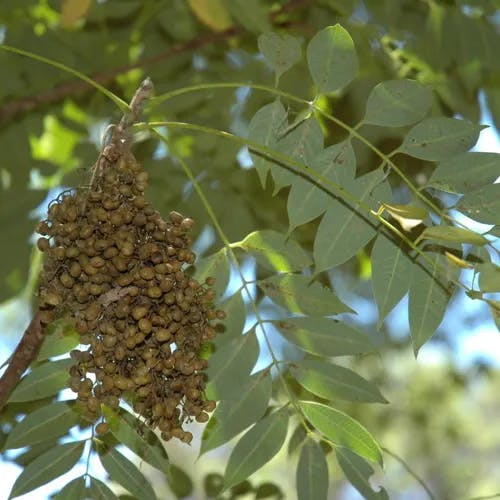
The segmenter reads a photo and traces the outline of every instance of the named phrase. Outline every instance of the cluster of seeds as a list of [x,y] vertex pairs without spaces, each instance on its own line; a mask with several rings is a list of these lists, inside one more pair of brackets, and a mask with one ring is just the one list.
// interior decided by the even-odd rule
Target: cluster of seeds
[[[69,387],[75,392],[87,418],[97,422],[101,416],[101,403],[117,410],[121,399],[127,400],[152,428],[159,428],[163,439],[178,438],[185,442],[191,442],[192,434],[181,429],[183,422],[195,419],[199,422],[207,421],[216,403],[204,399],[206,360],[199,355],[201,345],[215,336],[215,329],[211,321],[224,318],[224,312],[213,308],[213,277],[202,284],[190,278],[187,271],[196,259],[190,248],[192,239],[187,235],[194,221],[172,211],[169,222],[164,221],[158,212],[150,207],[144,196],[148,175],[129,153],[107,161],[104,168],[96,168],[90,188],[63,193],[49,205],[47,220],[38,223],[37,231],[43,235],[37,242],[38,248],[46,254],[39,290],[39,306],[44,324],[58,317],[73,318],[82,344],[88,346],[85,350],[73,350],[71,355],[75,362],[70,371]],[[105,433],[108,425],[103,421],[96,426],[97,433]]]

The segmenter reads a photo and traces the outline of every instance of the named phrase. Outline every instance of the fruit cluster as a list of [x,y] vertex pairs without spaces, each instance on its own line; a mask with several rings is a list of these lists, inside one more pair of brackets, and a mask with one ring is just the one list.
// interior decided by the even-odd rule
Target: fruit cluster
[[[46,254],[39,290],[39,306],[44,324],[58,317],[72,318],[86,350],[73,350],[71,355],[75,362],[70,371],[69,387],[75,392],[87,418],[97,422],[101,415],[101,403],[118,410],[121,398],[130,403],[152,428],[159,428],[163,439],[178,438],[185,442],[191,442],[192,434],[181,429],[183,422],[195,419],[199,422],[207,421],[216,403],[204,399],[206,360],[199,356],[201,345],[215,336],[215,329],[211,321],[224,318],[224,312],[213,308],[213,277],[201,284],[187,275],[196,255],[190,250],[192,239],[187,235],[193,224],[193,220],[171,211],[169,222],[164,221],[158,212],[150,207],[144,196],[148,175],[129,152],[104,163],[105,168],[96,167],[90,187],[63,193],[49,205],[47,219],[39,223],[37,230],[43,236],[37,241],[38,248]],[[103,421],[95,428],[98,433],[105,433],[108,425]]]

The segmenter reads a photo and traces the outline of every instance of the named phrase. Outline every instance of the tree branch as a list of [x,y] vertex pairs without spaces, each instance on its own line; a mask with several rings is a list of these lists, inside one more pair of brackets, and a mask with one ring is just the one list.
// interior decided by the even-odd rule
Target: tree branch
[[[195,50],[214,43],[220,42],[232,37],[247,33],[244,28],[233,26],[222,32],[207,34],[183,43],[175,44],[168,49],[156,55],[142,59],[132,64],[117,67],[109,71],[92,75],[91,78],[102,85],[107,85],[113,81],[115,77],[130,70],[147,68],[181,53]],[[5,126],[20,115],[31,111],[45,104],[53,104],[61,101],[70,96],[80,94],[88,91],[93,88],[87,83],[82,81],[72,81],[58,85],[51,89],[32,96],[28,96],[13,100],[0,107],[0,127]],[[274,22],[279,16],[309,5],[313,0],[292,0],[276,11],[269,14],[270,21],[277,27],[290,27],[290,22]]]
[[13,354],[9,363],[4,373],[0,379],[0,411],[3,409],[12,391],[17,384],[24,372],[35,358],[42,343],[44,338],[42,326],[40,320],[38,310],[24,333],[22,338]]

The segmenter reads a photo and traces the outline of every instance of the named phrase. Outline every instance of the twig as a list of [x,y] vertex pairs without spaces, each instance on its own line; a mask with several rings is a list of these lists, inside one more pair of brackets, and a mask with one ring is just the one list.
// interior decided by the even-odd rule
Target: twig
[[422,487],[426,492],[430,500],[435,500],[435,498],[429,487],[427,485],[422,478],[420,478],[402,458],[395,453],[384,447],[380,447],[384,452],[391,456],[399,462],[405,469]]
[[0,411],[2,410],[8,399],[12,391],[17,384],[25,370],[28,368],[32,361],[36,356],[44,338],[42,326],[40,320],[39,312],[37,311],[34,317],[31,321],[12,356],[10,361],[4,373],[0,379]]
[[[120,66],[106,72],[90,75],[93,80],[103,85],[108,85],[119,75],[134,69],[144,69],[182,53],[192,51],[214,43],[220,42],[247,33],[243,27],[234,26],[220,32],[207,34],[183,43],[175,44],[168,49],[154,56],[144,58],[132,64]],[[0,127],[6,125],[20,115],[31,111],[42,105],[58,103],[68,97],[86,92],[93,88],[88,83],[81,81],[72,81],[58,85],[52,89],[34,95],[12,100],[0,107]],[[311,4],[313,0],[292,0],[278,10],[269,14],[269,18],[272,22],[282,14],[294,11]],[[291,27],[295,24],[286,22],[274,22],[275,27]]]
[[130,113],[124,114],[117,127],[118,131],[122,132],[134,123],[138,121],[144,107],[146,101],[151,97],[153,89],[153,84],[150,78],[148,76],[140,85],[133,97],[130,104]]

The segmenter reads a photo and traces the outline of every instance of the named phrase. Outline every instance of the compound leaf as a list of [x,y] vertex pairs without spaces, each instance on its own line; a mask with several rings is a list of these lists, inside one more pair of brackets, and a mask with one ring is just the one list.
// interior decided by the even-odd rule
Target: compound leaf
[[94,500],[118,500],[118,498],[113,492],[106,484],[99,480],[91,476],[90,480],[90,484],[89,491],[92,494],[88,496]]
[[215,410],[203,433],[200,454],[205,453],[225,443],[263,416],[267,408],[271,392],[271,378],[268,370],[264,372],[259,372],[247,378],[243,386],[236,388],[233,393],[219,401]]
[[85,479],[82,477],[80,477],[75,479],[70,482],[53,497],[53,500],[86,500],[87,496],[86,494]]
[[324,452],[320,446],[310,438],[307,439],[302,446],[298,463],[296,475],[297,495],[299,500],[308,500],[312,499],[319,500],[327,500],[329,480],[328,467]]
[[192,494],[194,488],[193,483],[191,479],[185,471],[181,468],[173,464],[171,464],[168,470],[167,476],[167,480],[170,487],[174,493],[178,498],[182,498],[187,497]]
[[467,243],[481,246],[487,244],[488,240],[482,235],[468,229],[451,226],[432,226],[427,228],[420,234],[419,239],[422,240],[427,239],[437,241],[446,241],[460,243]]
[[[255,114],[250,121],[248,135],[250,140],[271,148],[275,147],[281,131],[287,124],[287,112],[278,98],[272,103],[268,104],[259,109]],[[274,162],[252,151],[251,156],[263,188],[266,184],[267,174]]]
[[20,447],[29,446],[55,438],[57,438],[65,434],[80,421],[80,415],[74,410],[72,402],[55,402],[38,409],[29,414],[20,422],[15,426],[9,434],[3,449],[22,448]]
[[230,455],[224,476],[224,489],[227,489],[243,481],[267,463],[279,452],[286,438],[288,426],[288,415],[286,409],[282,409],[269,415],[254,425],[238,442]]
[[408,291],[409,287],[409,282],[408,277],[411,273],[413,264],[405,251],[403,250],[401,241],[399,244],[391,240],[389,236],[384,233],[380,233],[377,238],[373,247],[371,256],[372,276],[372,286],[374,297],[378,307],[379,313],[379,318],[378,325],[380,326],[387,315],[399,302]]
[[15,497],[29,492],[45,484],[67,472],[77,463],[81,456],[85,445],[85,441],[75,442],[57,445],[45,453],[39,456],[27,465],[14,484],[11,492],[10,497]]
[[347,368],[322,361],[310,360],[306,359],[292,365],[290,370],[295,379],[305,388],[312,393],[323,398],[331,400],[341,399],[351,401],[371,403],[387,403],[387,401],[382,395],[376,386],[353,371]]
[[428,182],[428,185],[441,190],[457,193],[467,193],[475,190],[487,185],[494,183],[500,174],[500,154],[496,153],[482,152],[467,152],[443,161],[439,163]]
[[254,331],[253,330],[243,335],[231,339],[228,342],[218,346],[217,351],[211,356],[207,373],[209,381],[206,390],[207,398],[219,400],[233,393],[236,387],[240,387],[245,383],[257,360],[259,353],[259,345]]
[[[323,183],[318,181],[319,185],[298,175],[292,183],[287,202],[287,209],[289,220],[290,232],[296,227],[312,220],[326,211],[334,199],[331,193],[338,194],[331,186],[324,186],[327,191],[322,188]],[[343,186],[345,182],[354,179],[356,164],[356,160],[350,140],[331,146],[318,153],[310,162],[310,166],[317,173],[338,185]]]
[[401,147],[401,151],[419,159],[434,161],[440,161],[445,160],[460,153],[467,152],[476,142],[480,132],[483,127],[463,120],[445,117],[432,117],[424,120],[412,128],[405,137]]
[[35,368],[21,380],[10,396],[9,402],[22,402],[31,401],[44,398],[55,394],[65,387],[69,376],[69,369],[75,362],[70,359],[63,359],[56,361],[49,361]]
[[355,77],[358,70],[358,61],[353,41],[348,32],[342,26],[338,25],[328,27],[319,32],[312,38],[307,47],[307,59],[309,70],[314,82],[318,88],[319,93],[330,93],[340,89],[352,81]]
[[260,35],[258,38],[258,47],[260,51],[273,68],[276,75],[276,82],[277,84],[281,75],[290,69],[294,64],[300,60],[301,56],[301,47],[302,43],[301,39],[286,34],[281,35],[271,32]]
[[482,292],[487,293],[491,293],[500,292],[500,267],[493,263],[484,263],[477,266],[480,271],[479,280],[479,287]]
[[318,430],[335,444],[349,449],[361,456],[362,456],[383,466],[382,455],[379,445],[371,435],[361,424],[344,413],[340,411],[319,403],[308,401],[301,401],[300,405],[306,417]]
[[332,319],[317,317],[297,317],[273,322],[286,339],[307,352],[321,356],[336,356],[351,355],[372,352],[376,349],[368,337],[364,334],[342,322]]
[[432,260],[432,265],[420,258],[415,265],[411,279],[409,294],[409,307],[408,305],[410,330],[415,355],[426,341],[430,339],[442,321],[446,308],[452,294],[448,291],[448,282],[443,282],[443,278],[438,271],[438,267],[442,260],[440,254],[428,254]]
[[366,106],[366,112],[363,121],[370,124],[391,127],[399,127],[409,125],[423,119],[429,110],[432,102],[432,94],[431,90],[415,80],[400,79],[402,80],[390,80],[379,83],[372,91],[368,98]]
[[460,200],[456,208],[471,218],[485,224],[500,224],[500,184],[492,184],[479,189],[465,194]]
[[293,313],[299,313],[319,316],[336,314],[344,312],[353,312],[348,306],[341,302],[334,292],[317,282],[311,283],[311,277],[297,274],[284,274],[280,275],[276,275],[258,282],[260,288],[276,303]]
[[[276,149],[291,158],[306,165],[311,165],[319,151],[323,150],[323,133],[318,121],[313,117],[304,120],[291,130],[286,133],[276,144]],[[276,193],[284,187],[292,184],[299,174],[282,165],[274,164],[271,169],[275,185],[274,193]]]
[[207,277],[215,277],[216,280],[215,285],[216,296],[219,297],[223,294],[229,281],[230,271],[230,263],[225,248],[224,248],[209,256],[197,260],[196,265],[196,270],[194,276],[200,283],[203,283]]
[[283,234],[273,230],[263,230],[250,233],[245,239],[235,245],[246,251],[251,252],[255,255],[257,261],[266,267],[277,272],[288,272],[301,270],[312,263],[310,256],[305,252],[299,244],[290,238],[289,239]]
[[149,482],[134,464],[120,453],[114,448],[109,448],[100,452],[99,457],[104,468],[108,473],[112,480],[115,481],[121,485],[134,496],[145,500],[156,499],[155,493]]
[[374,470],[370,464],[360,456],[345,448],[337,448],[335,451],[338,463],[348,480],[363,496],[366,500],[389,500],[389,496],[384,488],[377,492],[372,489],[370,482],[370,477],[374,474]]
[[156,434],[146,427],[144,423],[140,421],[133,415],[122,409],[117,413],[103,405],[103,413],[109,426],[111,432],[121,444],[126,446],[143,460],[164,473],[170,465],[167,454],[160,440]]
[[378,223],[361,205],[376,209],[379,202],[386,201],[391,194],[389,185],[384,181],[385,175],[382,169],[378,169],[343,185],[346,190],[356,197],[357,203],[347,199],[342,202],[335,200],[330,203],[330,207],[322,219],[317,232],[314,243],[314,256],[317,273],[341,264],[358,253],[376,234],[376,228]]

